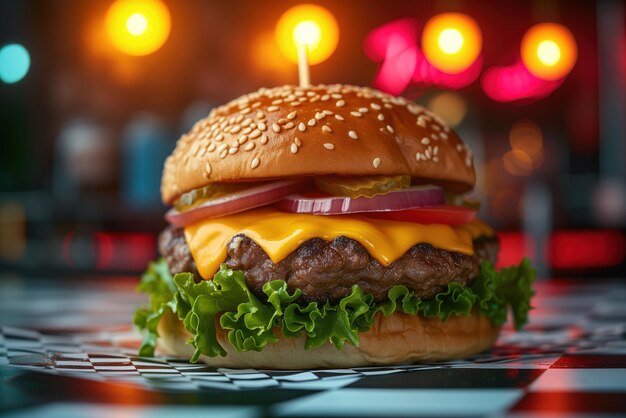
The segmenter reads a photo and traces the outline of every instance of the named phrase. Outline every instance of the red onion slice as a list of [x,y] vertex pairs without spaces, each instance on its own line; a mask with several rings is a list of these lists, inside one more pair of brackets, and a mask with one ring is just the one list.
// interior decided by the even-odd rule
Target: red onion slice
[[384,195],[379,195],[369,198],[365,197],[353,198],[337,196],[311,197],[304,195],[291,195],[275,204],[278,208],[286,212],[303,213],[318,215],[335,215],[357,213],[395,211],[430,206],[441,205],[445,203],[445,197],[442,189],[434,186],[417,186],[388,193]]
[[181,212],[173,208],[166,213],[165,218],[168,222],[178,227],[182,227],[206,218],[214,218],[236,213],[266,205],[276,202],[295,192],[302,190],[305,181],[299,179],[297,180],[287,180],[274,182],[254,187],[238,192],[207,201],[198,206],[186,211]]

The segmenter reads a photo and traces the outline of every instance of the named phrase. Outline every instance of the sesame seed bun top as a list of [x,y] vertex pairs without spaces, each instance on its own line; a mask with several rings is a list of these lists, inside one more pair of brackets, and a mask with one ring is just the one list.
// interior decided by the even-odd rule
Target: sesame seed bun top
[[326,175],[411,175],[415,183],[436,184],[457,192],[469,191],[476,181],[471,151],[449,127],[436,115],[406,99],[392,96],[373,89],[346,85],[319,86],[305,88],[286,86],[261,90],[243,96],[215,109],[205,118],[197,122],[190,132],[180,138],[174,151],[165,161],[161,190],[164,203],[171,203],[183,193],[212,183]]

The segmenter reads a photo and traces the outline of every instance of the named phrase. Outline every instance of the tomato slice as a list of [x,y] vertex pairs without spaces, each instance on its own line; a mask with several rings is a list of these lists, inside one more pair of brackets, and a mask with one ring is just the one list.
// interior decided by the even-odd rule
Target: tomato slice
[[475,210],[470,209],[458,206],[448,205],[442,205],[438,206],[432,206],[398,211],[376,212],[370,212],[362,215],[381,219],[418,223],[425,224],[437,224],[458,225],[467,223],[474,219],[476,214]]

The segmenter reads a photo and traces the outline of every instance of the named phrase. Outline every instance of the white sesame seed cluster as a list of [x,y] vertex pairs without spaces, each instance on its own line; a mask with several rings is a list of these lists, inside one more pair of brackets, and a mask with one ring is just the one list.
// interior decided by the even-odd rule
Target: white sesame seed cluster
[[[359,175],[381,174],[385,175],[410,174],[415,177],[441,178],[473,186],[474,178],[472,155],[469,149],[440,118],[422,107],[401,97],[395,97],[370,88],[345,85],[321,85],[307,88],[285,86],[269,89],[265,88],[243,96],[215,109],[205,118],[197,122],[190,132],[180,138],[174,151],[165,163],[162,187],[163,201],[169,203],[183,192],[214,182],[302,176],[321,174]],[[458,173],[451,173],[449,169],[436,168],[441,161],[445,166],[458,165],[458,160],[466,167]]]

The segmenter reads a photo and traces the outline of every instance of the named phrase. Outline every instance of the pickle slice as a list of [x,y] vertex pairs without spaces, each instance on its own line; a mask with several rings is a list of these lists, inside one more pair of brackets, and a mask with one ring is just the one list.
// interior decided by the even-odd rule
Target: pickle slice
[[174,206],[179,212],[183,212],[193,208],[209,200],[221,197],[231,193],[235,193],[255,185],[254,183],[247,183],[224,183],[210,184],[183,194],[175,201]]
[[411,179],[409,175],[387,176],[378,175],[376,176],[322,176],[314,178],[315,184],[318,189],[329,194],[340,196],[346,196],[351,198],[366,197],[371,197],[410,187],[411,185]]

